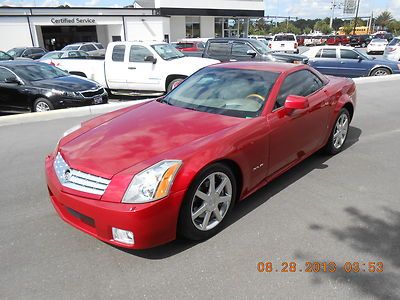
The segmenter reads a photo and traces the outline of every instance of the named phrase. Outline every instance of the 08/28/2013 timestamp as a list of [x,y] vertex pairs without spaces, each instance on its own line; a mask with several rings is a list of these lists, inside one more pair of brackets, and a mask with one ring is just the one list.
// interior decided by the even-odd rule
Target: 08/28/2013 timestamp
[[312,262],[308,261],[304,263],[300,263],[293,261],[290,262],[286,261],[279,263],[274,264],[270,261],[266,261],[264,262],[257,262],[257,268],[258,272],[263,273],[322,273],[333,273],[339,271],[343,271],[349,273],[381,273],[384,271],[384,267],[383,262],[375,262],[371,261],[367,262],[354,262],[348,261],[342,264],[337,263],[332,261],[324,262]]

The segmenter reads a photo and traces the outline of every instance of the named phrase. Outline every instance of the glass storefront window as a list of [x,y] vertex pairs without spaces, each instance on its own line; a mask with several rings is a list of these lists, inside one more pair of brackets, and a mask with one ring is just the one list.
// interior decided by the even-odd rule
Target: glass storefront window
[[223,30],[223,18],[215,18],[215,23],[214,27],[215,31],[215,37],[222,37],[223,35],[222,36]]
[[189,38],[199,38],[200,36],[200,17],[186,17],[186,37]]
[[248,35],[248,30],[249,22],[248,18],[215,18],[215,37],[247,37]]

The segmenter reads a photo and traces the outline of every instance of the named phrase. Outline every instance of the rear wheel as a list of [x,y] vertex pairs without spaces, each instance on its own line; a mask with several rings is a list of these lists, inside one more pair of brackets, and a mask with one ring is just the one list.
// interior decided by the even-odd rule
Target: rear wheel
[[378,68],[376,69],[372,72],[370,76],[382,76],[389,75],[391,74],[389,70],[385,68]]
[[47,99],[45,98],[39,98],[37,99],[36,99],[33,105],[33,111],[36,112],[41,112],[53,110],[54,108],[53,104]]
[[349,128],[350,120],[350,114],[346,108],[342,108],[340,111],[335,123],[328,141],[325,147],[325,151],[329,154],[333,155],[338,153],[342,150],[344,145],[347,138]]
[[167,91],[168,92],[169,92],[173,89],[174,85],[175,84],[183,80],[183,78],[178,78],[173,80],[168,84]]
[[181,208],[178,229],[179,234],[188,239],[195,240],[204,240],[214,235],[221,230],[222,226],[228,215],[232,209],[236,199],[236,190],[237,192],[236,180],[232,170],[225,165],[220,163],[216,163],[208,167],[201,171],[192,184],[187,193]]

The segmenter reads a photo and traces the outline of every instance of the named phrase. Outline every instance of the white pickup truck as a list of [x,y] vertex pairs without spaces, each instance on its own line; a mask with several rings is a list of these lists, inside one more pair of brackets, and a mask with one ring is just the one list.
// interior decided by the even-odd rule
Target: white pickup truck
[[118,95],[148,95],[155,96],[169,91],[175,83],[192,74],[198,70],[209,65],[219,63],[217,60],[193,57],[186,57],[172,46],[166,43],[156,42],[113,42],[108,45],[104,60],[92,59],[53,59],[50,63],[74,75],[83,76],[98,82],[109,90],[113,94]]
[[296,38],[297,37],[293,34],[287,33],[281,33],[273,36],[272,40],[270,40],[268,45],[271,50],[274,51],[278,51],[288,53],[293,53],[298,54],[299,52],[298,44]]

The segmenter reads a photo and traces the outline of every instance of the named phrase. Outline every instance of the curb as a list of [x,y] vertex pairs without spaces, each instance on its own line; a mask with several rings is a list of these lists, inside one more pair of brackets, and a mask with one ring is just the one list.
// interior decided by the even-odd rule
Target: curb
[[149,98],[144,100],[138,100],[120,103],[110,103],[101,105],[97,105],[74,108],[70,108],[51,111],[47,112],[33,113],[25,113],[7,116],[0,116],[0,127],[10,125],[16,125],[35,122],[47,121],[66,118],[86,116],[92,116],[100,114],[109,112],[141,103],[149,101]]

